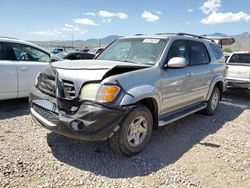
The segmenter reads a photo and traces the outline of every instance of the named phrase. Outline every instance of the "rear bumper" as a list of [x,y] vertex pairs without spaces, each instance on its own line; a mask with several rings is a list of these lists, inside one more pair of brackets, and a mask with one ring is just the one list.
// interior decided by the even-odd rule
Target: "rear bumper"
[[233,88],[246,89],[250,89],[250,79],[246,79],[234,78],[230,78],[232,77],[226,79],[226,88]]
[[121,107],[122,108],[113,108],[93,102],[79,102],[77,109],[71,113],[67,113],[64,111],[58,109],[56,99],[48,96],[42,93],[38,89],[33,89],[30,94],[30,108],[31,114],[34,120],[40,125],[47,129],[71,138],[83,140],[94,141],[107,140],[119,127],[118,125],[129,109]]

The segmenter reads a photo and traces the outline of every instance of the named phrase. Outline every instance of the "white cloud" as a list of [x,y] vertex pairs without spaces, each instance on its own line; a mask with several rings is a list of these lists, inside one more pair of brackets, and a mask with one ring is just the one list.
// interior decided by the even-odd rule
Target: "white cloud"
[[95,16],[97,15],[93,12],[88,12],[84,15],[91,16]]
[[141,15],[143,19],[144,18],[146,21],[150,22],[154,22],[158,20],[159,20],[159,16],[155,15],[148,11],[144,11]]
[[74,26],[69,24],[65,24],[64,27],[67,28],[74,28]]
[[187,10],[187,12],[192,13],[193,12],[193,8],[192,10],[191,8]]
[[188,21],[185,22],[186,25],[190,25],[190,22]]
[[52,29],[54,30],[49,30],[41,31],[43,30],[30,32],[32,34],[46,36],[58,36],[62,35],[62,32],[61,32],[56,29]]
[[163,13],[160,11],[156,11],[156,13],[160,15],[161,14]]
[[128,15],[124,13],[120,12],[119,12],[116,14],[118,18],[123,19],[127,19],[128,17]]
[[83,30],[76,26],[71,25],[67,24],[66,23],[62,29],[61,27],[61,30],[68,31],[79,32],[77,33],[83,34],[87,33],[87,30]]
[[218,11],[221,6],[221,0],[206,0],[208,1],[204,2],[203,6],[200,7],[200,8],[204,14],[208,15],[209,14],[213,12],[214,12]]
[[102,20],[104,24],[105,23],[111,23],[112,21],[112,19],[111,18],[107,18]]
[[230,12],[225,13],[217,12],[212,12],[209,16],[201,20],[201,23],[206,24],[220,24],[224,23],[235,22],[246,21],[246,22],[250,21],[250,15],[243,12],[234,13]]
[[94,23],[94,21],[90,19],[84,18],[79,19],[81,18],[76,18],[78,19],[73,19],[74,22],[78,24],[88,25],[92,25],[96,26],[99,24]]
[[116,15],[116,14],[105,10],[101,10],[100,12],[99,10],[99,16],[107,18],[111,17],[115,17]]

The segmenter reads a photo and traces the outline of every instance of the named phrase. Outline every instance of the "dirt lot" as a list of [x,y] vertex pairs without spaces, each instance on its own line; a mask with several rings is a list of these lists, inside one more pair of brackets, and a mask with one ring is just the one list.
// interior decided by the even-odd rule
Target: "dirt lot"
[[107,142],[98,142],[94,143],[72,140],[48,131],[32,123],[28,108],[27,100],[17,100],[0,102],[0,187],[250,187],[250,97],[241,92],[235,91],[225,95],[216,115],[209,117],[199,114],[195,114],[154,132],[150,145],[140,155],[129,158],[123,157],[114,153]]

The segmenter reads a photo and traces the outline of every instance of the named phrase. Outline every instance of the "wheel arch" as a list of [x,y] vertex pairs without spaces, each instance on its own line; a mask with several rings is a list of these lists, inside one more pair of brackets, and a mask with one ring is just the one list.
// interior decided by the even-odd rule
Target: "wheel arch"
[[220,100],[222,99],[222,95],[224,91],[224,77],[220,76],[221,77],[217,77],[215,78],[210,86],[210,88],[208,94],[206,98],[206,100],[210,100],[208,99],[210,98],[215,87],[219,87],[218,88],[220,91],[221,96],[220,94]]

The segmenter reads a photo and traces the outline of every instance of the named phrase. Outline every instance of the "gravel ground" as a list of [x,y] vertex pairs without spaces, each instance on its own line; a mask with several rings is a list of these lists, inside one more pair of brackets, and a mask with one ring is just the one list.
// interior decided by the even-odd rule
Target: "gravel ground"
[[16,100],[0,102],[0,187],[123,187],[244,187],[250,187],[250,103],[249,96],[242,92],[234,91],[225,95],[216,115],[209,117],[199,114],[192,115],[154,132],[149,146],[139,155],[129,158],[118,155],[113,152],[107,142],[88,142],[73,140],[50,132],[32,123],[29,113],[27,100]]

